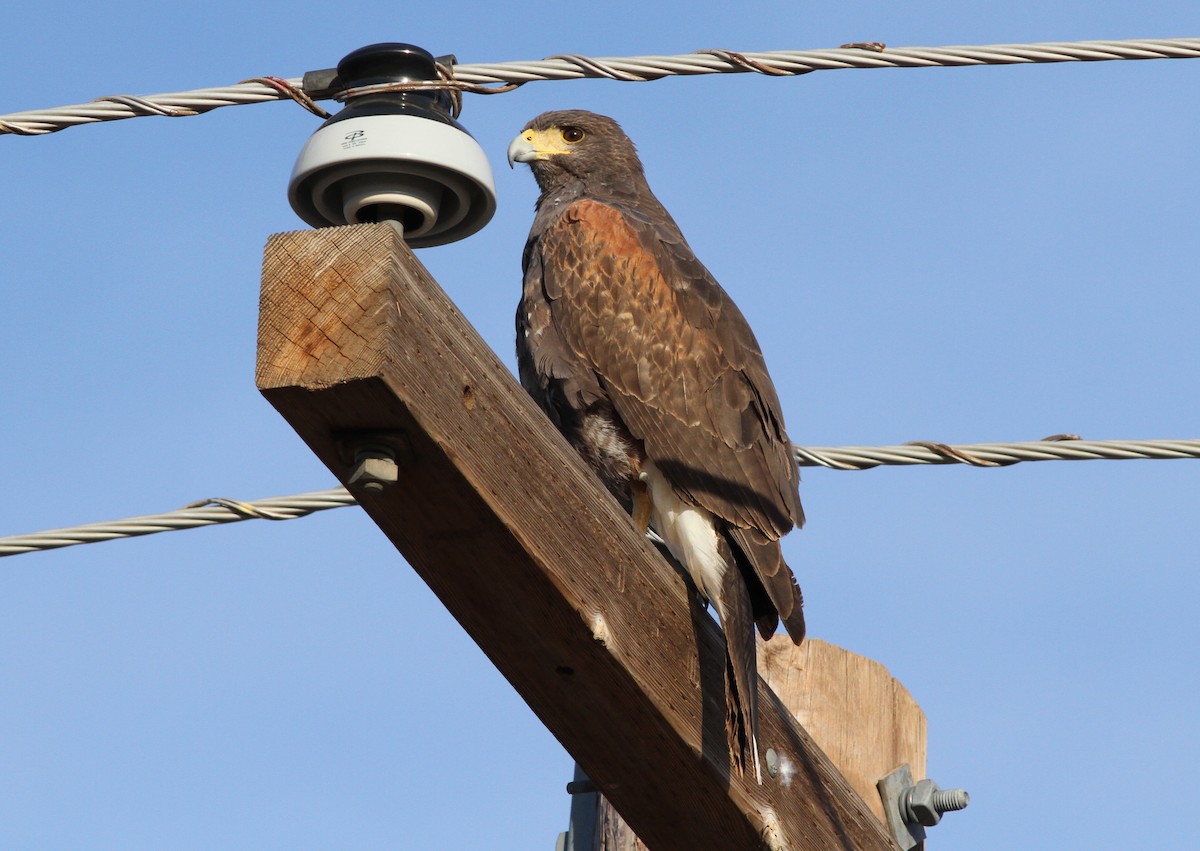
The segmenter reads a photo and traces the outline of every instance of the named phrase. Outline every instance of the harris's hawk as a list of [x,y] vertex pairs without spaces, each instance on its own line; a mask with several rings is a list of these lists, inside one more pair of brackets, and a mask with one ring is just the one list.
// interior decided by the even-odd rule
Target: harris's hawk
[[692,252],[673,219],[650,190],[634,146],[614,120],[588,111],[547,112],[533,119],[507,149],[510,162],[528,163],[541,191],[523,259],[523,292],[516,318],[520,381],[644,531],[649,523],[716,609],[725,634],[732,682],[728,691],[739,765],[748,747],[759,780],[755,627],[768,639],[780,622],[797,645],[805,633],[800,590],[782,556],[779,539],[805,520],[798,493],[799,474],[784,427],[781,407],[755,336],[736,305]]

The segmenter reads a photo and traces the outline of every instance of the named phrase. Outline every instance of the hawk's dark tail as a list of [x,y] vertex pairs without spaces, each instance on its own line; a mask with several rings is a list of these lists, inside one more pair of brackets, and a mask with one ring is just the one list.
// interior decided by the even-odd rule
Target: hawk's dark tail
[[758,748],[758,683],[755,626],[749,593],[729,545],[722,536],[719,543],[720,553],[726,564],[722,580],[721,595],[714,603],[725,635],[727,652],[727,699],[728,729],[736,762],[744,768],[746,751],[750,751],[755,778],[761,784],[761,769]]
[[751,589],[752,601],[759,628],[765,640],[771,637],[780,620],[794,643],[798,645],[802,642],[806,630],[803,610],[803,597],[792,572],[784,560],[779,541],[753,529],[745,529],[731,526],[725,531],[731,539],[736,555],[744,556],[745,580]]

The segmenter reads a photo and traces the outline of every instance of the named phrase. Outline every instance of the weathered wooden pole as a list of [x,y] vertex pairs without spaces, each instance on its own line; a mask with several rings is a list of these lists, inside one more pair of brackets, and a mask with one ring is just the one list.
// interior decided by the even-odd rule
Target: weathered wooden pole
[[[655,851],[710,848],[878,851],[896,848],[875,816],[769,689],[760,691],[762,748],[772,748],[795,768],[788,778],[765,776],[762,786],[730,765],[725,733],[724,648],[719,628],[694,602],[685,582],[633,526],[413,256],[392,226],[379,223],[271,236],[264,258],[257,378],[261,391],[336,476],[346,483],[358,461],[377,468],[355,492],[363,508],[620,812]],[[389,457],[395,457],[397,482],[387,485]]]
[[886,820],[877,782],[906,762],[917,779],[925,778],[927,738],[926,719],[919,706],[900,682],[880,663],[819,639],[810,639],[799,647],[775,640],[760,645],[760,672],[765,680],[883,824]]
[[[883,824],[888,823],[876,783],[901,765],[908,764],[915,778],[925,777],[926,749],[926,723],[924,714],[905,688],[880,663],[818,639],[808,639],[798,648],[783,636],[759,644],[759,669],[761,676]],[[572,837],[573,851],[645,851],[646,847],[602,795],[596,797],[594,815],[577,821],[593,835]],[[572,830],[578,822],[572,817]]]

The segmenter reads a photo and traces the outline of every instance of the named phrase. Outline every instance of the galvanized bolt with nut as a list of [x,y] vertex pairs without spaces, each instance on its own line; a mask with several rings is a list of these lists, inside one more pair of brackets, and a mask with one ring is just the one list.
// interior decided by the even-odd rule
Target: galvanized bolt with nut
[[926,827],[936,826],[945,812],[961,810],[969,805],[969,794],[963,789],[942,790],[931,779],[923,779],[908,789],[902,796],[901,809],[908,821],[914,821]]
[[877,787],[879,791],[892,837],[902,851],[918,848],[925,839],[925,828],[937,825],[945,812],[964,809],[969,804],[969,794],[963,789],[942,790],[929,778],[914,783],[909,765],[904,764],[878,782]]
[[347,486],[352,489],[358,489],[377,494],[398,481],[398,468],[393,451],[384,446],[364,446],[356,449],[353,469],[347,480]]
[[413,461],[413,454],[407,438],[402,431],[383,429],[359,429],[334,432],[333,436],[339,460],[350,469],[345,483],[352,490],[374,494],[379,493],[398,482],[400,468],[410,466]]

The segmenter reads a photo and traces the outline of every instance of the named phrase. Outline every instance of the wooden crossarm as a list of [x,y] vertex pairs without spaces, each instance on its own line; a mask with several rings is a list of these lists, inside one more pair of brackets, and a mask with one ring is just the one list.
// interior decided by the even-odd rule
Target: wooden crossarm
[[794,767],[787,779],[765,776],[762,786],[730,765],[725,732],[724,647],[719,628],[695,603],[684,581],[624,515],[388,224],[374,224],[279,234],[269,238],[264,261],[257,374],[259,389],[338,478],[347,482],[355,443],[364,433],[402,434],[398,482],[377,492],[357,491],[362,507],[651,849],[757,849],[761,848],[872,851],[895,848],[878,821],[767,687],[761,686],[761,747],[774,749]]

